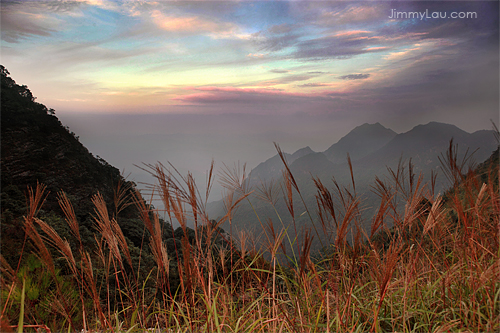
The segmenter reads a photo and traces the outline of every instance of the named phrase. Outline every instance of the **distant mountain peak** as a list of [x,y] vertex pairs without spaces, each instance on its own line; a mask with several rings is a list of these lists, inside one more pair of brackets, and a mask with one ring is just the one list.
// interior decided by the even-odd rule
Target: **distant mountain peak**
[[368,123],[363,123],[363,124],[356,127],[355,126],[355,130],[356,128],[360,128],[377,127],[382,127],[386,128],[384,126],[379,123],[381,122],[377,122],[372,124]]
[[446,151],[453,138],[453,144],[459,147],[460,154],[464,154],[467,149],[474,151],[475,158],[479,157],[480,160],[485,159],[490,152],[494,138],[492,131],[478,131],[472,134],[465,131],[454,125],[450,124],[432,121],[426,124],[417,125],[410,130],[406,132],[399,134],[382,148],[363,159],[363,163],[371,165],[387,165],[398,160],[403,156],[406,158],[412,158],[413,162],[423,168],[427,168],[430,166],[439,167],[439,163],[438,158],[440,154]]
[[374,124],[365,123],[355,128],[324,152],[328,159],[334,163],[342,163],[346,161],[347,152],[353,160],[362,158],[379,149],[386,144],[397,135],[397,133],[385,127],[378,122]]
[[[461,136],[469,134],[469,133],[465,131],[454,125],[445,123],[437,122],[433,121],[426,124],[418,125],[414,127],[409,131],[400,135],[410,137],[416,135],[422,135],[422,133],[427,133],[430,137],[431,135],[435,141],[438,138],[443,138],[448,140],[452,137],[456,138],[457,136]],[[431,139],[428,136],[427,139]]]
[[368,123],[365,123],[361,125],[355,127],[350,133],[353,132],[363,131],[370,130],[386,130],[393,131],[380,124],[380,122],[377,122],[372,124]]
[[292,159],[294,160],[309,154],[314,153],[316,153],[308,146],[305,147],[298,150],[292,154]]
[[446,128],[461,129],[457,127],[458,126],[452,124],[439,122],[435,121],[432,121],[426,124],[421,124],[417,125],[412,129],[423,128]]

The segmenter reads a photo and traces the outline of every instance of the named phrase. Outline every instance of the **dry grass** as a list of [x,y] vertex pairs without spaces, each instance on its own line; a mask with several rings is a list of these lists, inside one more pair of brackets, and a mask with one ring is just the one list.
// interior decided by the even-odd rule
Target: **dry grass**
[[[334,182],[331,190],[315,177],[317,218],[299,240],[292,197],[302,195],[281,151],[277,148],[285,164],[284,183],[281,189],[290,216],[278,216],[284,228],[275,230],[272,221],[260,222],[266,238],[263,250],[256,248],[254,239],[247,234],[231,235],[226,247],[215,247],[214,242],[219,233],[217,227],[227,221],[231,222],[233,214],[239,203],[254,193],[247,185],[244,171],[226,168],[220,176],[229,193],[225,200],[226,214],[213,225],[205,211],[209,190],[201,197],[193,177],[170,173],[162,164],[146,166],[159,182],[153,190],[160,196],[169,218],[178,221],[185,235],[175,256],[169,255],[161,232],[162,226],[158,215],[137,192],[133,198],[149,235],[151,252],[156,263],[146,278],[134,270],[129,248],[117,220],[117,212],[130,203],[120,188],[115,193],[115,216],[111,217],[101,196],[94,196],[97,254],[82,247],[77,220],[67,197],[61,193],[60,203],[71,231],[80,243],[73,248],[46,223],[35,216],[43,200],[43,185],[29,193],[30,208],[24,220],[26,234],[36,247],[38,257],[45,265],[55,284],[54,292],[65,322],[51,325],[52,330],[82,329],[89,331],[118,331],[152,328],[176,331],[208,331],[227,332],[248,331],[299,332],[362,331],[477,331],[490,332],[500,330],[500,201],[498,185],[498,166],[490,170],[488,183],[481,183],[471,170],[464,173],[464,164],[458,161],[452,146],[443,160],[447,166],[447,174],[456,187],[444,197],[434,195],[433,180],[428,184],[413,173],[412,166],[389,171],[390,179],[384,181],[377,178],[373,189],[380,196],[380,203],[369,230],[361,230],[361,210],[352,173],[352,191]],[[7,317],[21,307],[13,294],[23,286],[15,271],[2,259],[2,327],[7,327],[4,321],[17,322],[20,315]],[[64,259],[71,273],[65,276],[76,287],[81,301],[77,304],[70,304],[54,265],[53,249]],[[331,244],[321,259],[312,259],[310,249],[315,234],[319,237],[320,229]],[[275,184],[264,185],[255,194],[275,208],[280,187]],[[172,290],[169,281],[173,261],[177,266],[180,283],[178,289]],[[187,225],[190,219],[197,227],[194,241],[189,241]],[[147,292],[140,281],[154,281],[155,292]],[[213,164],[207,182],[207,190],[213,181]],[[117,295],[108,289],[112,280],[118,289]],[[280,254],[291,259],[288,263],[278,261]],[[288,242],[294,254],[287,254],[284,242]],[[263,259],[264,251],[270,255],[270,262]],[[354,235],[351,241],[347,240],[347,233]],[[32,319],[26,315],[26,323]]]

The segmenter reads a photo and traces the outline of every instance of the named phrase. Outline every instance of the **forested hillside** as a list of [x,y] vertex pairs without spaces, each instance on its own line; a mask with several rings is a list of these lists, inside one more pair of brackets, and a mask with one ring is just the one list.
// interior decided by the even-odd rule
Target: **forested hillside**
[[[78,137],[59,121],[54,111],[39,103],[26,86],[17,84],[9,75],[8,70],[1,66],[1,149],[2,221],[2,254],[12,264],[17,263],[24,240],[22,217],[26,212],[26,197],[29,188],[36,188],[38,182],[46,186],[44,202],[39,215],[51,220],[62,228],[61,220],[64,216],[58,202],[61,193],[65,193],[73,205],[86,245],[95,242],[93,238],[94,223],[92,216],[94,210],[92,202],[93,195],[100,193],[107,204],[109,210],[116,213],[114,206],[116,189],[120,186],[125,197],[129,197],[134,189],[134,184],[123,179],[118,169],[108,164],[104,159],[94,156],[79,142]],[[120,213],[120,221],[127,231],[126,236],[132,240],[136,246],[140,246],[141,238],[133,235],[142,232],[143,225],[137,224],[137,211],[133,205],[127,205]]]

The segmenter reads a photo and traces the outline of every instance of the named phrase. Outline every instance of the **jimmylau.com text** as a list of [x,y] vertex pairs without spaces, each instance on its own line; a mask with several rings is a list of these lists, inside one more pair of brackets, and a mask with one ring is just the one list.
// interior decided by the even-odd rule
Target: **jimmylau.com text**
[[391,19],[421,19],[419,20],[428,19],[445,19],[447,18],[456,19],[477,18],[477,12],[453,12],[449,13],[445,11],[437,11],[429,12],[428,8],[424,12],[410,11],[398,11],[395,9],[391,9],[391,13],[388,17]]

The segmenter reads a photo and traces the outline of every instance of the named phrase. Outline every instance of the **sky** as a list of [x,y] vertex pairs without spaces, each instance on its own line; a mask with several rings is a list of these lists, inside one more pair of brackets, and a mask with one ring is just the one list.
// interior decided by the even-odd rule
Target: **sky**
[[203,184],[203,175],[214,158],[217,168],[236,163],[248,163],[248,170],[275,154],[274,141],[289,153],[309,145],[314,151],[324,151],[359,124],[377,122],[400,133],[431,121],[451,123],[469,132],[491,128],[490,120],[499,121],[499,3],[495,1],[452,1],[436,2],[414,1],[176,1],[1,1],[1,62],[19,84],[27,85],[39,102],[55,110],[61,121],[77,134],[86,147],[139,182],[148,178],[136,165],[169,161],[183,172],[192,171]]

